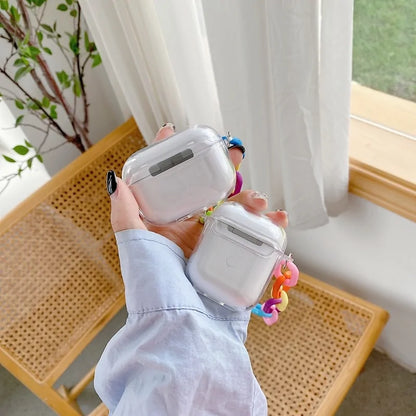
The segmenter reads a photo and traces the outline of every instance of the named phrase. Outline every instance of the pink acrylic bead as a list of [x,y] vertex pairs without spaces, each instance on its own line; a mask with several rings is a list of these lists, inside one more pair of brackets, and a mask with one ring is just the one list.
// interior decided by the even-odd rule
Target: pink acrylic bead
[[299,274],[299,270],[298,269],[294,263],[290,261],[282,260],[275,269],[274,274],[275,276],[279,276],[282,274],[281,271],[282,266],[285,265],[287,266],[291,273],[291,278],[285,281],[284,284],[286,286],[292,287],[296,285],[298,281]]

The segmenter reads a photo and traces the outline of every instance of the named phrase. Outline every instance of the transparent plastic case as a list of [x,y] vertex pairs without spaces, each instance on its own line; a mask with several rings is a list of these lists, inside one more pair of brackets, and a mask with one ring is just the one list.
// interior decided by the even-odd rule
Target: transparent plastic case
[[235,184],[235,170],[228,153],[227,147],[222,138],[212,128],[204,126],[196,126],[153,144],[133,154],[126,162],[123,168],[122,177],[132,191],[139,205],[143,217],[150,222],[157,224],[164,224],[184,219],[216,204],[227,197],[233,191]]
[[277,226],[266,217],[253,214],[246,211],[239,203],[227,202],[220,205],[206,221],[203,232],[196,248],[190,258],[187,265],[187,274],[197,291],[218,303],[234,309],[247,309],[252,307],[259,301],[269,282],[276,264],[283,258],[287,242],[286,234],[283,228]]

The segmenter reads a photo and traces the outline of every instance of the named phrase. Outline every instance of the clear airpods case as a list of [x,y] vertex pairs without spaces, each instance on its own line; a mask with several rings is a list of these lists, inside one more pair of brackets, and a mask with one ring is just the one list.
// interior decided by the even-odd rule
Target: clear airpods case
[[233,191],[235,184],[235,170],[228,153],[227,147],[222,138],[212,128],[204,126],[196,126],[153,144],[131,155],[123,166],[122,177],[132,191],[139,205],[143,217],[150,222],[157,224],[165,224],[183,219],[212,206],[224,199]]
[[274,267],[283,257],[287,242],[286,234],[283,228],[277,226],[266,217],[253,214],[247,211],[239,204],[226,202],[215,209],[213,213],[206,221],[204,229],[198,244],[187,264],[187,275],[198,292],[219,303],[234,309],[247,309],[252,307],[258,302],[265,290],[271,278]]

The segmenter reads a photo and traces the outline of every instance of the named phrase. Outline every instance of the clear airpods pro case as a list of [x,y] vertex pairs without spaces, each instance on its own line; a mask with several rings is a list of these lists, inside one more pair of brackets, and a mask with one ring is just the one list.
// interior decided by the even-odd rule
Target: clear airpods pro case
[[239,204],[227,202],[218,206],[210,217],[206,220],[205,227],[197,246],[190,258],[187,265],[187,274],[197,291],[216,302],[234,309],[247,309],[252,307],[258,302],[265,290],[271,278],[275,266],[283,257],[287,242],[286,234],[283,228],[275,225],[266,217],[253,214],[247,211]]
[[132,191],[139,205],[143,217],[150,222],[157,224],[165,224],[183,219],[212,206],[224,199],[233,191],[235,184],[235,170],[228,153],[227,147],[222,138],[212,128],[204,126],[196,126],[153,144],[131,155],[123,166],[122,177]]

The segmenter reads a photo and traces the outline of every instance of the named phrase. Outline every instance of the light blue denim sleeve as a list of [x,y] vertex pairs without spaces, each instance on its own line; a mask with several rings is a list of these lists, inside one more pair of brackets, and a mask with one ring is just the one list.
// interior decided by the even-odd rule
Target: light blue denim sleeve
[[96,368],[95,387],[98,394],[110,410],[110,416],[167,415],[177,416],[240,415],[267,415],[266,399],[253,374],[249,357],[244,345],[250,312],[233,312],[197,294],[185,274],[186,261],[182,251],[177,245],[160,235],[144,230],[128,230],[116,234],[122,273],[125,286],[128,316],[126,324],[108,343]]

